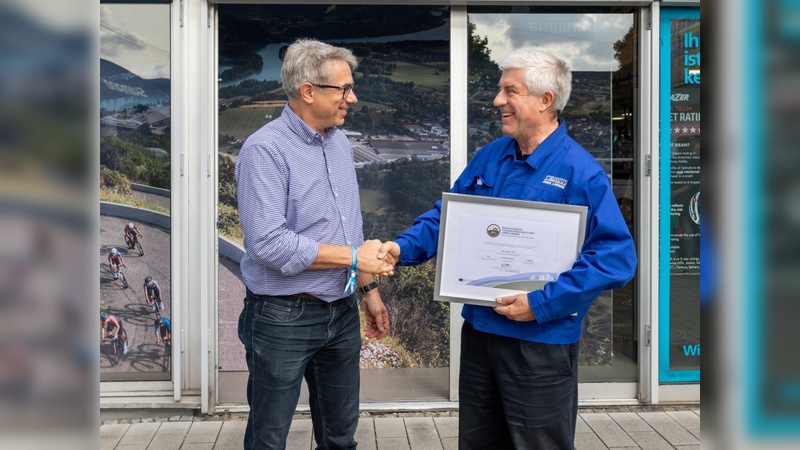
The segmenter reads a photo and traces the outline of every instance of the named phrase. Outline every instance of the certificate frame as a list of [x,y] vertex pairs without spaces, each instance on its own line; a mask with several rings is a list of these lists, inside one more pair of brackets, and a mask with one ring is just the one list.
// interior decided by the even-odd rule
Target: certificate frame
[[[449,193],[443,193],[436,265],[434,300],[496,307],[496,297],[526,293],[542,288],[547,282],[555,280],[563,272],[570,269],[579,256],[584,242],[588,207],[584,206]],[[486,267],[491,276],[475,279],[468,276],[481,272],[481,267]],[[526,272],[521,271],[527,268],[544,270]]]

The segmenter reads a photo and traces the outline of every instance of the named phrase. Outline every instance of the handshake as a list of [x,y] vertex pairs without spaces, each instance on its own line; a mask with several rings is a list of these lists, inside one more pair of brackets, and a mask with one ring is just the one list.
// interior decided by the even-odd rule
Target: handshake
[[357,269],[361,272],[382,276],[392,276],[394,273],[394,266],[399,262],[400,256],[400,247],[396,242],[392,241],[381,242],[380,240],[367,240],[358,249],[358,260]]

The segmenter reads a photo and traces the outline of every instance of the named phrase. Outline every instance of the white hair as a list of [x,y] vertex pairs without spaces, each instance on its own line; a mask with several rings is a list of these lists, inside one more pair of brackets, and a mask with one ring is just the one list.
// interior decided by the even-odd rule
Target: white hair
[[515,52],[506,57],[499,65],[500,69],[504,71],[510,69],[521,69],[524,73],[524,82],[529,92],[534,95],[542,95],[550,90],[554,95],[553,109],[557,115],[562,112],[570,97],[572,81],[572,73],[565,61],[547,52],[536,49],[523,49]]
[[333,60],[345,61],[350,67],[352,73],[358,68],[357,59],[350,49],[338,47],[312,39],[299,39],[289,46],[285,54],[281,74],[284,91],[290,99],[299,97],[300,86],[307,82],[322,84],[331,83],[325,62]]

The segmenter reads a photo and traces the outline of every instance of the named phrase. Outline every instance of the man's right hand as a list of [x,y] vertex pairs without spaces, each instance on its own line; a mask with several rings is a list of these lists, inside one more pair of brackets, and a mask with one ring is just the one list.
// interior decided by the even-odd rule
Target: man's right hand
[[384,276],[392,276],[394,273],[394,266],[397,260],[390,254],[386,254],[382,257],[378,257],[379,251],[383,245],[379,240],[367,240],[358,249],[358,270],[370,274]]

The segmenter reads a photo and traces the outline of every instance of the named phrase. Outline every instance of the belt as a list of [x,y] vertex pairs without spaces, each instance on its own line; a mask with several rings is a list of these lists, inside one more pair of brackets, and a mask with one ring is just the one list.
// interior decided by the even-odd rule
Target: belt
[[306,293],[302,293],[290,295],[262,295],[256,294],[251,291],[247,287],[247,294],[257,299],[262,300],[267,297],[284,298],[294,299],[292,298],[299,298],[311,300],[322,301],[322,300],[315,296],[311,294]]

